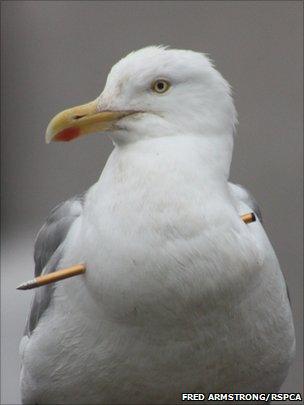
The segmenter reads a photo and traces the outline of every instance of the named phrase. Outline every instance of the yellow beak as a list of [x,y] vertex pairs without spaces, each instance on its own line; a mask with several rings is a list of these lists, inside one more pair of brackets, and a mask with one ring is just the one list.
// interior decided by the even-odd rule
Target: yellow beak
[[64,141],[66,142],[74,139],[86,134],[102,131],[107,131],[113,129],[118,120],[129,115],[136,113],[136,111],[98,111],[97,106],[97,100],[95,100],[86,104],[65,110],[56,115],[50,122],[46,131],[46,142],[49,143],[52,141]]

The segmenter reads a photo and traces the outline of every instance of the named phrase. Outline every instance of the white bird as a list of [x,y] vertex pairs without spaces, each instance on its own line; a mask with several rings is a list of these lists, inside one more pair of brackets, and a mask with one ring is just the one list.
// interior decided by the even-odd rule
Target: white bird
[[79,263],[86,263],[86,274],[37,289],[20,350],[22,361],[21,386],[23,404],[174,404],[181,401],[181,393],[238,392],[277,392],[285,378],[294,352],[295,342],[293,322],[285,282],[273,249],[259,220],[246,226],[239,216],[253,210],[257,213],[257,207],[246,190],[228,182],[233,144],[233,134],[237,119],[229,85],[203,53],[152,46],[129,54],[112,68],[104,90],[94,102],[59,113],[48,125],[46,141],[67,141],[91,132],[106,131],[114,143],[114,149],[98,181],[82,196],[73,198],[55,208],[38,235],[35,247],[36,276]]

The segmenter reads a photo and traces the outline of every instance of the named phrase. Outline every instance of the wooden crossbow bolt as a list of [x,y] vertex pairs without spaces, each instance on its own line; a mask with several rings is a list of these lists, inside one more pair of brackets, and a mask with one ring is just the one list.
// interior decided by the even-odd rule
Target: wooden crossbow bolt
[[[38,276],[33,279],[23,283],[16,288],[19,290],[26,290],[36,288],[44,285],[75,276],[85,273],[86,269],[84,264],[79,264],[67,268],[58,270],[47,274]],[[255,213],[251,212],[243,215],[241,215],[241,219],[247,224],[256,221]]]

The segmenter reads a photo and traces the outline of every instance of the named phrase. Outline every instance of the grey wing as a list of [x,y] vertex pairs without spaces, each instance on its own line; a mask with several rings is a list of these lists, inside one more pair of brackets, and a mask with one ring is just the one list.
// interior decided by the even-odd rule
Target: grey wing
[[252,209],[252,210],[256,215],[259,219],[262,224],[262,214],[257,202],[251,194],[250,192],[240,185],[238,184],[229,183],[230,192],[236,201],[242,202]]
[[[77,217],[82,214],[84,194],[72,198],[60,204],[53,209],[46,222],[38,233],[35,244],[34,250],[35,272],[35,278],[41,274],[47,274],[55,271],[62,256],[62,244],[71,226]],[[42,314],[49,305],[55,286],[51,284],[45,286],[39,287],[35,292],[25,329],[25,334],[30,336],[37,324]]]

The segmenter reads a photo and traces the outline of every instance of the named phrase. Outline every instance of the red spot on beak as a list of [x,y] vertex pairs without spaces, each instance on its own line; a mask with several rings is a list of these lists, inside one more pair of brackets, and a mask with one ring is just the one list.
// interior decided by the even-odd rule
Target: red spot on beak
[[80,129],[76,127],[69,127],[57,133],[53,139],[55,141],[60,141],[67,142],[72,140],[78,137],[80,133]]

